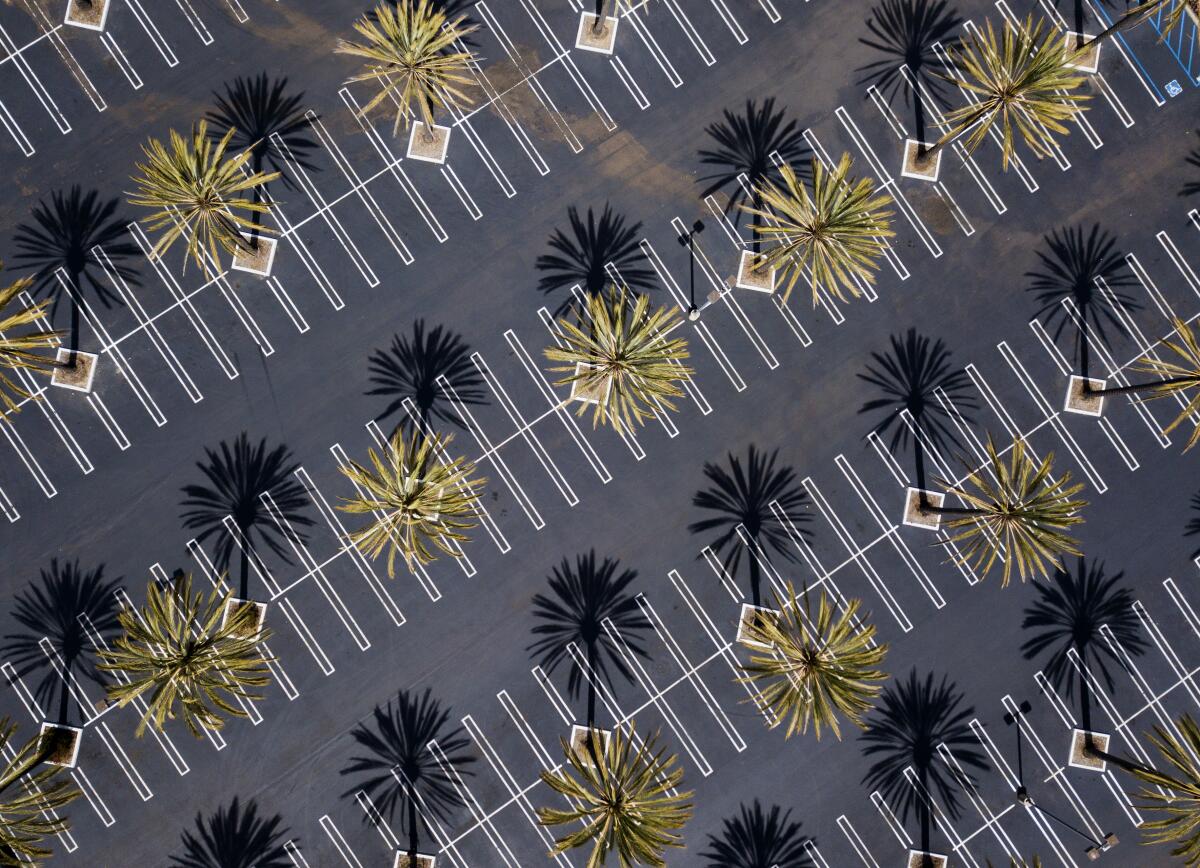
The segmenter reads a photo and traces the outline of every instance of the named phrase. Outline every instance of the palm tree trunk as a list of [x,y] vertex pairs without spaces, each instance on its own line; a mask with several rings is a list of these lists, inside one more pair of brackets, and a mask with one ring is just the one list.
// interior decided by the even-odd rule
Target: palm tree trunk
[[1105,388],[1096,390],[1090,389],[1085,390],[1092,395],[1109,395],[1134,393],[1151,391],[1161,387],[1179,384],[1196,383],[1198,377],[1192,376],[1182,376],[1163,380],[1118,387]]
[[1157,6],[1145,12],[1131,11],[1122,16],[1091,40],[1078,48],[1081,52],[1117,34],[1128,30],[1140,23],[1147,18],[1158,8],[1165,4],[1165,0]]
[[431,99],[426,98],[423,103],[424,112],[423,123],[423,141],[428,145],[433,145],[436,139],[433,130],[433,107]]
[[605,0],[595,0],[595,4],[594,21],[592,29],[593,35],[598,36],[603,32],[605,24],[604,13],[604,4]]

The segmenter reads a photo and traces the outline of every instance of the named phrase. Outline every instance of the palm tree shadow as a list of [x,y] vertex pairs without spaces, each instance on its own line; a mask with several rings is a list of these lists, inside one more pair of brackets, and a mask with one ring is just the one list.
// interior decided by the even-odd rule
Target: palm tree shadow
[[[887,688],[860,739],[866,743],[862,754],[878,757],[863,778],[864,784],[882,795],[904,823],[914,814],[920,825],[920,849],[929,853],[934,816],[924,793],[933,799],[949,819],[958,818],[960,806],[957,794],[964,783],[951,774],[939,754],[939,746],[944,746],[954,757],[963,773],[973,783],[972,771],[985,771],[989,765],[969,724],[974,712],[973,706],[964,706],[965,695],[944,677],[936,684],[932,672],[921,681],[913,669],[906,680],[895,682]],[[912,769],[917,787],[905,774],[906,769]]]
[[[971,412],[978,409],[971,382],[965,371],[952,365],[950,351],[941,339],[932,339],[911,328],[903,335],[890,335],[891,350],[887,353],[874,352],[865,372],[856,375],[877,389],[881,396],[862,403],[858,414],[869,414],[882,411],[885,415],[870,431],[881,438],[891,434],[887,444],[893,455],[912,446],[915,463],[917,489],[928,489],[924,455],[928,446],[942,453],[960,446],[960,440],[952,422],[950,404],[960,413],[962,425],[972,425]],[[906,411],[912,426],[902,416]]]
[[[318,144],[309,136],[310,122],[304,111],[304,92],[287,94],[288,79],[284,77],[273,79],[265,71],[254,77],[238,77],[225,85],[223,93],[214,92],[215,108],[204,115],[211,125],[210,136],[220,140],[231,128],[234,132],[230,145],[234,152],[252,150],[252,171],[256,173],[266,169],[282,174],[280,179],[287,189],[295,189],[294,181],[288,175],[289,164],[293,163],[308,171],[318,171],[317,166],[308,159]],[[279,147],[274,135],[282,140],[287,152]]]
[[401,689],[396,700],[374,708],[371,721],[360,724],[350,733],[356,744],[365,754],[353,757],[339,774],[363,776],[358,782],[343,793],[343,797],[353,797],[361,791],[368,796],[382,815],[391,820],[399,808],[401,812],[401,829],[408,839],[410,855],[418,850],[422,820],[427,833],[429,821],[449,822],[453,813],[464,804],[454,780],[457,776],[468,777],[475,773],[469,767],[477,760],[469,751],[470,742],[461,726],[450,727],[450,710],[433,698],[428,687],[422,695]]
[[791,810],[785,812],[776,804],[766,812],[756,798],[752,806],[740,805],[738,815],[722,820],[722,831],[720,835],[708,834],[708,850],[700,854],[709,868],[811,868],[814,864],[806,851],[806,844],[815,842],[812,837],[801,833],[801,822],[790,820]]
[[898,69],[902,63],[907,66],[913,78],[938,105],[944,107],[948,105],[948,81],[936,72],[941,63],[933,47],[938,42],[947,50],[957,42],[955,32],[963,21],[945,0],[882,0],[872,11],[866,25],[871,35],[858,40],[863,44],[883,54],[883,58],[858,68],[862,75],[858,84],[873,84],[891,104],[898,92],[903,92],[905,107],[911,102],[914,110],[915,137],[917,141],[926,141],[926,121],[922,101],[917,99]]
[[[1109,345],[1107,330],[1124,337],[1126,329],[1116,312],[1118,305],[1131,312],[1141,310],[1140,301],[1122,290],[1137,283],[1121,251],[1115,249],[1115,237],[1095,224],[1086,234],[1081,226],[1056,229],[1043,238],[1049,251],[1037,251],[1041,269],[1025,273],[1031,282],[1026,291],[1034,293],[1040,306],[1034,316],[1044,316],[1054,326],[1053,337],[1056,343],[1067,328],[1074,334],[1073,361],[1078,363],[1080,374],[1085,377],[1091,376],[1090,351],[1092,335]],[[1075,306],[1076,316],[1072,317],[1062,303],[1068,300]],[[1098,283],[1105,284],[1110,292],[1103,291]]]
[[257,868],[291,868],[293,863],[285,847],[288,831],[279,815],[268,817],[260,814],[257,803],[252,799],[243,803],[235,796],[229,805],[218,809],[206,818],[198,812],[195,822],[195,831],[185,830],[182,835],[183,854],[170,856],[172,868],[231,868],[235,866],[253,866]]
[[[643,658],[649,657],[639,633],[651,627],[633,594],[627,590],[637,576],[636,570],[621,569],[618,559],[604,558],[598,564],[595,550],[576,556],[574,565],[565,557],[548,578],[550,594],[537,593],[533,598],[533,613],[538,622],[531,631],[536,640],[526,648],[548,675],[569,658],[568,694],[573,701],[587,682],[586,724],[590,729],[595,724],[596,680],[614,687],[614,673],[631,682],[633,678],[616,640],[603,625],[609,620],[629,652]],[[591,678],[586,678],[584,670],[567,649],[571,642],[582,648]]]
[[[1193,536],[1200,535],[1200,492],[1192,495],[1190,503],[1192,510],[1197,514],[1188,520],[1185,531],[1185,536]],[[1200,558],[1200,547],[1198,547],[1188,556],[1193,559]]]
[[[93,658],[93,638],[88,631],[93,628],[101,641],[106,642],[120,633],[115,593],[121,586],[121,578],[105,579],[103,565],[87,571],[81,569],[78,562],[60,562],[52,558],[49,568],[40,570],[40,584],[32,584],[17,594],[10,614],[25,630],[5,635],[2,653],[15,664],[19,675],[45,670],[35,690],[35,696],[43,707],[52,708],[57,701],[58,722],[67,724],[70,713],[69,678],[85,679],[103,687],[105,682]],[[66,677],[60,677],[40,644],[45,637],[57,654]]]
[[[537,287],[545,296],[580,283],[587,296],[596,296],[611,280],[605,266],[610,264],[618,270],[625,285],[632,290],[652,290],[656,285],[654,272],[642,264],[647,261],[639,243],[641,239],[641,222],[630,225],[606,203],[598,220],[590,207],[585,221],[574,206],[568,208],[570,233],[557,228],[548,240],[552,253],[538,256],[534,266],[542,273]],[[555,317],[563,315],[574,306],[574,299],[567,293],[554,312]]]
[[688,525],[689,532],[696,534],[719,533],[708,545],[722,560],[725,571],[731,576],[736,576],[744,553],[748,564],[752,603],[756,606],[761,604],[761,568],[755,554],[746,552],[747,547],[737,530],[740,525],[748,536],[766,556],[773,552],[794,563],[797,557],[789,530],[794,529],[806,540],[812,537],[807,525],[811,520],[809,497],[797,480],[795,470],[789,466],[777,466],[778,450],[766,454],[750,443],[745,460],[731,453],[727,454],[728,467],[706,462],[702,471],[711,486],[695,493],[692,502],[694,507],[716,514]]
[[[751,206],[762,211],[762,202],[756,191],[766,182],[781,183],[781,175],[773,155],[794,168],[801,177],[807,178],[812,152],[795,120],[785,121],[785,108],[775,109],[775,98],[769,97],[759,107],[754,100],[747,100],[744,114],[736,115],[727,109],[723,111],[723,120],[709,125],[704,132],[713,140],[714,148],[699,150],[700,162],[705,165],[719,167],[716,172],[700,177],[700,182],[710,182],[700,193],[701,199],[720,190],[726,193],[725,214],[734,213],[734,227],[740,224],[741,212],[740,207],[752,198]],[[742,175],[749,187],[752,192],[748,193],[742,181]]]
[[[1116,587],[1125,574],[1105,575],[1104,562],[1078,557],[1075,572],[1059,567],[1051,582],[1035,583],[1037,599],[1026,608],[1022,628],[1034,632],[1021,646],[1023,655],[1030,660],[1044,653],[1050,653],[1044,668],[1047,678],[1071,698],[1074,694],[1075,674],[1078,681],[1082,728],[1091,731],[1091,707],[1089,683],[1084,673],[1090,671],[1100,676],[1110,693],[1115,686],[1109,664],[1124,669],[1118,650],[1104,639],[1101,628],[1106,628],[1121,648],[1131,656],[1141,656],[1149,647],[1139,631],[1139,621],[1132,607],[1136,599],[1130,589]],[[1073,649],[1079,657],[1080,672],[1068,655]]]
[[[310,502],[304,487],[293,474],[299,466],[286,445],[279,445],[268,451],[265,437],[253,446],[243,431],[232,444],[222,441],[217,450],[205,448],[206,460],[195,464],[207,480],[205,484],[189,484],[182,487],[181,518],[185,529],[198,531],[196,540],[201,543],[215,535],[215,568],[227,574],[236,552],[239,562],[239,598],[248,599],[250,558],[255,557],[259,570],[266,567],[259,560],[263,546],[289,565],[292,561],[283,541],[283,532],[264,502],[263,495],[269,494],[279,513],[293,528],[300,541],[308,539],[304,529],[314,523],[304,512]],[[249,546],[241,548],[223,524],[229,515]]]
[[140,256],[141,250],[127,238],[128,222],[117,215],[120,199],[101,200],[99,192],[94,190],[84,193],[78,185],[73,185],[68,192],[52,192],[48,201],[44,199],[31,209],[32,222],[18,225],[13,236],[13,244],[20,252],[13,257],[13,262],[32,269],[32,293],[37,298],[52,299],[51,320],[53,320],[65,290],[55,274],[60,267],[65,271],[71,292],[67,293],[71,319],[69,348],[73,351],[78,349],[80,308],[71,293],[82,299],[87,294],[106,308],[122,304],[121,298],[101,280],[104,270],[92,249],[102,247],[109,266],[121,280],[131,287],[140,286],[139,272],[129,263]]
[[471,359],[471,349],[460,335],[439,325],[427,331],[423,320],[419,319],[414,322],[412,338],[395,333],[388,349],[374,351],[368,361],[371,382],[377,385],[364,394],[386,396],[392,399],[385,409],[374,418],[381,421],[397,413],[401,414],[397,427],[405,431],[414,423],[403,410],[404,398],[411,399],[418,411],[421,426],[427,430],[433,419],[460,427],[466,427],[464,422],[451,407],[438,382],[439,377],[445,377],[463,406],[486,406],[488,402],[482,378]]
[[[1190,196],[1200,194],[1200,180],[1196,181],[1188,181],[1180,188],[1179,196]],[[1200,147],[1190,153],[1186,159],[1187,164],[1199,170],[1200,170]]]

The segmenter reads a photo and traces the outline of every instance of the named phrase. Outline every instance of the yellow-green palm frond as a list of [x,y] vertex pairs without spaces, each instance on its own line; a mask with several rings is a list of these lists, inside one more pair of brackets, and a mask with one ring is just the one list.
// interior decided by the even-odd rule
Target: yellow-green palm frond
[[852,158],[845,152],[831,172],[819,160],[813,158],[811,192],[790,165],[781,166],[782,187],[767,179],[755,191],[765,207],[761,210],[744,204],[738,207],[761,220],[752,227],[773,247],[756,258],[756,269],[779,269],[785,282],[783,301],[787,299],[806,266],[812,271],[814,307],[819,301],[818,287],[823,287],[840,300],[860,295],[856,280],[874,284],[879,259],[886,247],[885,239],[894,235],[890,228],[890,195],[877,193],[871,178],[849,178]]
[[215,588],[207,595],[192,592],[190,575],[167,588],[152,582],[147,589],[147,601],[140,611],[126,607],[118,616],[124,633],[111,648],[100,651],[101,669],[122,674],[107,689],[109,698],[123,706],[149,693],[136,734],[140,737],[148,724],[161,733],[167,719],[174,719],[178,710],[190,732],[199,739],[204,731],[223,728],[223,715],[246,717],[245,711],[232,703],[238,699],[252,701],[260,697],[250,690],[269,684],[267,662],[258,646],[269,637],[269,630],[246,636],[255,613],[252,607],[241,607],[222,625],[226,601],[232,598]]
[[1023,438],[1015,438],[1007,464],[989,436],[986,445],[987,462],[981,470],[967,466],[968,472],[961,484],[938,480],[950,496],[959,497],[966,505],[965,509],[933,510],[947,514],[946,527],[959,531],[946,542],[962,545],[962,553],[954,558],[955,562],[969,565],[984,578],[998,559],[1003,559],[1002,587],[1008,585],[1014,564],[1022,582],[1035,574],[1048,578],[1048,571],[1061,555],[1080,555],[1077,541],[1063,531],[1084,521],[1079,512],[1088,502],[1073,498],[1084,488],[1081,483],[1071,485],[1069,472],[1057,480],[1051,480],[1053,454],[1049,452],[1039,464],[1029,457]]
[[1157,25],[1160,35],[1160,41],[1165,40],[1183,22],[1189,5],[1195,18],[1200,19],[1200,0],[1145,0],[1141,4],[1125,12],[1126,17],[1139,19],[1136,23],[1149,19],[1157,14],[1162,13]]
[[256,201],[243,195],[278,178],[280,173],[250,173],[243,170],[252,157],[249,150],[227,158],[224,153],[236,130],[231,128],[216,142],[209,136],[205,120],[194,126],[188,138],[170,129],[167,144],[153,137],[142,148],[146,161],[135,165],[138,173],[132,178],[137,190],[127,194],[132,204],[155,209],[144,221],[150,231],[164,230],[152,251],[152,257],[161,259],[176,241],[183,237],[186,246],[185,265],[189,256],[208,274],[210,261],[219,264],[219,252],[223,251],[233,256],[250,249],[250,244],[241,233],[241,229],[254,230],[254,222],[242,214],[267,213],[272,205],[266,201]]
[[551,361],[565,363],[549,370],[566,374],[555,385],[572,385],[575,396],[583,396],[578,412],[582,416],[590,403],[594,410],[594,426],[603,422],[630,427],[656,417],[661,410],[674,411],[674,399],[683,394],[678,384],[691,378],[692,370],[681,362],[689,357],[685,338],[668,336],[682,321],[678,308],[659,307],[651,312],[648,295],[637,295],[630,304],[628,289],[612,287],[607,295],[597,294],[588,298],[586,312],[576,310],[573,316],[559,321],[558,328],[566,346],[546,348],[545,357]]
[[426,125],[433,126],[433,109],[444,106],[446,96],[466,106],[474,101],[463,88],[475,83],[467,73],[469,63],[476,59],[470,52],[454,50],[454,44],[476,30],[476,26],[464,26],[465,16],[450,20],[427,0],[403,0],[396,4],[382,3],[353,25],[364,42],[339,40],[335,52],[361,58],[366,62],[364,71],[350,78],[347,82],[374,81],[382,88],[362,109],[364,117],[388,98],[395,101],[397,110],[392,135],[397,134],[402,123],[407,130],[413,102]]
[[1003,26],[998,34],[989,18],[982,29],[975,29],[959,48],[952,49],[953,61],[961,74],[952,81],[976,96],[975,101],[946,113],[945,119],[950,128],[947,135],[952,139],[970,129],[965,141],[966,150],[974,151],[994,127],[999,129],[1002,148],[1002,163],[1005,170],[1014,153],[1018,136],[1039,157],[1051,156],[1055,136],[1070,133],[1065,123],[1082,111],[1089,96],[1075,92],[1087,78],[1070,67],[1060,34],[1040,20],[1035,24],[1031,15],[1020,27]]
[[[1154,813],[1156,818],[1140,824],[1147,843],[1176,845],[1170,852],[1188,866],[1200,866],[1200,767],[1194,757],[1200,752],[1200,728],[1189,714],[1185,714],[1177,723],[1182,739],[1156,725],[1149,739],[1172,771],[1163,772],[1138,766],[1131,768],[1133,775],[1146,785],[1137,795],[1144,802],[1136,806],[1141,810]],[[1168,791],[1164,796],[1160,787]]]
[[482,478],[473,478],[476,468],[474,463],[465,458],[444,458],[443,454],[452,440],[451,436],[427,435],[415,430],[408,439],[398,428],[382,453],[368,449],[369,466],[353,462],[340,470],[360,489],[354,498],[344,498],[340,510],[353,514],[374,515],[370,523],[349,534],[348,541],[373,560],[386,548],[388,576],[394,576],[395,557],[400,554],[411,573],[416,564],[426,564],[435,559],[434,549],[451,556],[459,556],[462,552],[453,544],[469,539],[463,532],[477,524],[479,491],[487,482]]
[[7,309],[32,282],[28,279],[21,279],[0,290],[0,406],[4,411],[0,416],[1,424],[8,422],[8,413],[19,412],[19,401],[32,396],[9,371],[24,370],[45,372],[57,366],[53,358],[36,351],[54,347],[63,333],[29,328],[38,325],[47,318],[48,300],[26,306],[15,306],[12,311]]
[[857,614],[862,602],[854,598],[840,613],[831,598],[821,591],[814,615],[807,597],[801,601],[789,582],[786,597],[775,596],[778,615],[771,613],[755,618],[745,627],[747,639],[768,649],[753,653],[748,663],[740,664],[745,675],[739,680],[757,686],[760,695],[753,701],[772,712],[772,728],[786,723],[786,736],[806,732],[811,723],[818,740],[826,726],[841,740],[840,715],[862,729],[864,714],[869,710],[887,675],[879,669],[888,647],[874,642],[875,626],[860,623]]
[[67,830],[69,823],[56,812],[77,797],[80,793],[64,781],[54,780],[61,768],[53,766],[34,773],[44,754],[41,737],[35,736],[10,755],[9,744],[17,728],[7,717],[0,720],[0,756],[4,757],[0,772],[0,865],[26,865],[52,856],[52,850],[40,845],[44,839]]
[[551,856],[591,843],[587,868],[603,867],[609,854],[616,854],[620,868],[631,868],[635,865],[664,866],[663,851],[684,846],[678,832],[692,815],[691,792],[670,793],[682,783],[683,771],[676,766],[678,758],[657,747],[658,735],[650,736],[637,747],[633,723],[627,732],[614,731],[603,748],[600,737],[593,731],[590,751],[576,751],[563,739],[563,749],[570,767],[541,772],[542,782],[572,802],[570,809],[538,808],[538,821],[545,826],[584,824],[556,840]]
[[[1169,433],[1200,412],[1200,335],[1195,328],[1182,319],[1176,318],[1172,321],[1177,339],[1169,337],[1161,341],[1162,346],[1174,354],[1174,358],[1159,360],[1149,355],[1143,356],[1134,367],[1138,371],[1160,377],[1163,383],[1156,384],[1147,399],[1151,400],[1174,395],[1184,398],[1184,406],[1174,420],[1166,427],[1165,432]],[[1190,449],[1200,441],[1200,426],[1194,426],[1185,449]],[[1195,390],[1190,397],[1185,392],[1189,389]]]

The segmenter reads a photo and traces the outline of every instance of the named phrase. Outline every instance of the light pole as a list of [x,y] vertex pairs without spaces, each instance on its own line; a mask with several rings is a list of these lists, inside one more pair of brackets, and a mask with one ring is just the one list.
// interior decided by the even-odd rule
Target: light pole
[[1017,759],[1018,784],[1015,795],[1018,803],[1024,807],[1035,809],[1044,816],[1086,840],[1090,846],[1084,851],[1090,861],[1094,861],[1118,843],[1118,837],[1112,833],[1105,834],[1103,841],[1096,840],[1091,835],[1056,815],[1035,802],[1025,786],[1022,761],[1022,731],[1019,722],[1020,716],[1032,710],[1029,701],[1021,701],[1016,714],[1006,712],[1003,719],[1007,726],[1016,725]]
[[689,253],[690,286],[689,295],[689,307],[687,311],[687,319],[694,322],[700,318],[700,311],[696,306],[694,293],[695,287],[694,264],[694,236],[703,231],[706,225],[700,220],[696,220],[693,224],[691,230],[682,233],[677,237],[680,245],[688,247]]

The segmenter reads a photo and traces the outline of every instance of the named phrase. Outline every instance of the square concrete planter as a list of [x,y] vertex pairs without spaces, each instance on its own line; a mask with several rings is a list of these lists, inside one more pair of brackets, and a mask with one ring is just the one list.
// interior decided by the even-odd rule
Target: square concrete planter
[[940,151],[931,159],[924,157],[919,158],[919,151],[922,147],[927,150],[933,146],[929,143],[924,143],[911,139],[905,139],[904,154],[901,175],[908,178],[933,182],[938,180],[944,151]]
[[[576,757],[585,765],[591,766],[593,764],[589,745],[589,727],[577,724],[572,726],[570,734],[570,746]],[[607,751],[611,736],[611,731],[593,727],[592,731],[598,735],[599,747],[602,755]]]
[[[233,257],[232,269],[254,274],[265,277],[270,275],[277,247],[277,239],[268,238],[260,234],[257,243],[257,249],[253,251],[240,251]],[[248,233],[242,233],[243,237],[249,241],[251,237]]]
[[906,868],[939,868],[945,868],[949,864],[947,855],[915,850],[909,850],[906,864]]
[[439,164],[445,163],[451,131],[450,127],[434,124],[432,128],[433,134],[432,140],[428,140],[425,135],[426,126],[424,122],[418,120],[413,122],[406,154],[407,158]]
[[756,619],[763,620],[776,620],[781,613],[777,610],[765,607],[757,607],[750,604],[742,604],[739,614],[736,641],[748,647],[767,650],[772,646],[754,640],[750,638],[752,628]]
[[[1102,379],[1086,378],[1073,374],[1069,379],[1068,387],[1064,403],[1064,411],[1077,414],[1098,417],[1102,415],[1105,396],[1093,393],[1106,387],[1106,381]],[[1085,391],[1085,382],[1089,389]]]
[[[587,383],[582,379],[572,380],[570,399],[592,404],[601,404],[607,402],[611,391],[612,382],[611,378],[605,378],[601,383]],[[597,367],[584,362],[578,362],[575,369],[576,376],[580,375],[585,371]]]
[[[51,384],[58,387],[84,393],[90,393],[93,385],[98,359],[96,354],[81,352],[77,352],[75,364],[72,368],[58,367],[54,368],[51,378]],[[66,363],[71,355],[68,349],[59,346],[56,352],[56,360],[60,363]]]
[[1108,751],[1110,736],[1106,734],[1097,732],[1090,732],[1079,729],[1072,729],[1068,765],[1074,768],[1102,772],[1107,768],[1107,762],[1103,759],[1096,756],[1087,750],[1087,741],[1089,733],[1097,749],[1104,752]]
[[619,18],[608,16],[604,17],[602,27],[598,33],[593,29],[597,19],[595,13],[582,12],[575,45],[578,49],[610,55],[614,52],[615,40],[619,22]]
[[[903,524],[907,526],[936,531],[940,528],[942,518],[941,514],[923,509],[921,503],[922,490],[909,486],[906,490]],[[926,501],[932,506],[940,508],[944,505],[945,496],[942,492],[924,491]]]
[[103,31],[108,11],[114,0],[80,0],[68,0],[66,14],[64,20],[65,24],[95,31]]
[[424,854],[418,852],[415,856],[415,860],[406,852],[397,853],[392,868],[435,868],[435,856]]
[[761,267],[755,268],[754,263],[755,254],[750,250],[743,250],[740,255],[738,271],[735,281],[735,286],[739,288],[769,294],[775,291],[775,268],[766,269]]
[[43,761],[48,764],[70,769],[75,767],[78,757],[83,731],[79,728],[62,724],[43,722],[40,729],[39,740],[39,747],[49,751]]
[[[1066,63],[1067,67],[1086,73],[1095,73],[1098,69],[1101,43],[1091,43],[1083,54]],[[1078,32],[1068,31],[1064,36],[1064,53],[1068,58],[1076,52],[1079,34]],[[1085,44],[1093,39],[1093,35],[1083,34],[1083,40]]]
[[249,607],[253,609],[253,614],[243,628],[237,631],[237,635],[249,638],[257,636],[261,633],[264,624],[267,607],[267,603],[240,599],[235,597],[227,600],[222,613],[221,625],[223,629],[229,622],[241,609]]

